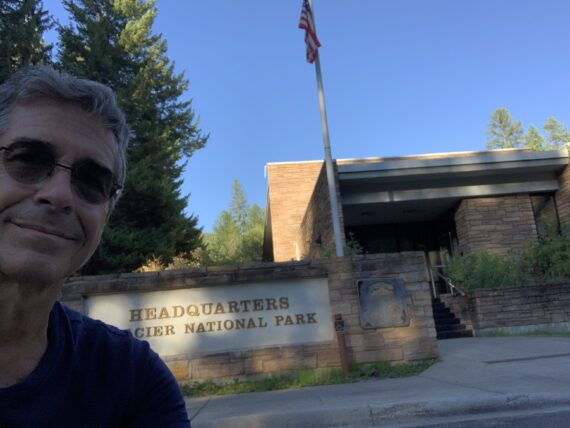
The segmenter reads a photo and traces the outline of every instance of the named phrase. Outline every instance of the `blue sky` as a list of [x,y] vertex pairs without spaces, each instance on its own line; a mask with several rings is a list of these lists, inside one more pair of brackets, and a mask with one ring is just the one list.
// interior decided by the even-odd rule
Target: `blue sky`
[[[540,128],[550,115],[570,127],[570,1],[564,0],[313,0],[319,39],[323,45],[320,51],[333,158],[377,157],[485,149],[487,121],[497,107],[506,107],[526,128],[532,124]],[[184,176],[183,193],[190,194],[188,212],[197,215],[205,231],[211,231],[218,213],[228,207],[233,179],[241,181],[250,202],[265,206],[267,184],[263,167],[270,162],[315,160],[324,158],[314,67],[306,63],[303,32],[297,28],[302,0],[157,0],[158,14],[154,29],[168,40],[169,56],[190,81],[188,93],[203,130],[211,135],[207,146],[191,157]],[[44,7],[62,21],[66,15],[58,0],[44,0]]]

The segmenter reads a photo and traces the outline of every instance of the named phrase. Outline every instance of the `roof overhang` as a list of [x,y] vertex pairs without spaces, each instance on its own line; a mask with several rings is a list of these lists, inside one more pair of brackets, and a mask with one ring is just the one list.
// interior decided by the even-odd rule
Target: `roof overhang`
[[568,164],[568,151],[563,149],[543,152],[534,152],[518,150],[502,150],[435,157],[394,158],[385,160],[349,163],[337,162],[340,191],[346,225],[432,220],[462,198],[557,191],[559,186],[557,177]]

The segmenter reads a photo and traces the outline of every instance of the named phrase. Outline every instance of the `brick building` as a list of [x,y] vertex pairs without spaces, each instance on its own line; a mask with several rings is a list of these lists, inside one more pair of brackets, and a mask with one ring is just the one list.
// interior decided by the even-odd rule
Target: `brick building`
[[[431,263],[440,263],[449,254],[467,253],[483,249],[505,253],[521,248],[526,241],[537,239],[547,221],[555,224],[570,223],[570,175],[568,148],[542,152],[515,149],[477,152],[450,153],[386,158],[347,159],[335,161],[335,180],[343,239],[356,241],[368,253],[389,253],[407,251],[425,251]],[[275,261],[297,260],[304,257],[319,257],[326,253],[334,253],[334,241],[324,161],[270,163],[267,167],[268,186],[267,215],[264,242],[264,259]]]

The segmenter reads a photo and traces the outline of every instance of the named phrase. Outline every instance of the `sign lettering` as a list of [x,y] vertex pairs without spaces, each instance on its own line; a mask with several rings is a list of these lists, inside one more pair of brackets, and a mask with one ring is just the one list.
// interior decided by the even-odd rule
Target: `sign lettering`
[[86,300],[86,315],[97,318],[121,328],[130,330],[135,337],[149,341],[154,350],[163,356],[180,354],[195,355],[280,345],[331,341],[333,335],[327,279],[312,279],[297,281],[286,281],[264,284],[244,284],[191,289],[89,296]]

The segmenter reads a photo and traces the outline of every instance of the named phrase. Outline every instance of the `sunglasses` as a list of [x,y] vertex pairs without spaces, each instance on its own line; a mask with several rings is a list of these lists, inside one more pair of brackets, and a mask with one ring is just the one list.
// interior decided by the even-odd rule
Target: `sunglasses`
[[105,167],[90,159],[81,160],[69,166],[56,162],[56,156],[55,149],[51,144],[39,141],[19,140],[6,147],[0,147],[0,151],[3,151],[3,166],[8,175],[17,182],[24,184],[38,184],[53,174],[56,166],[70,171],[72,188],[78,197],[91,204],[101,204],[117,196],[121,188],[117,183],[113,173]]

